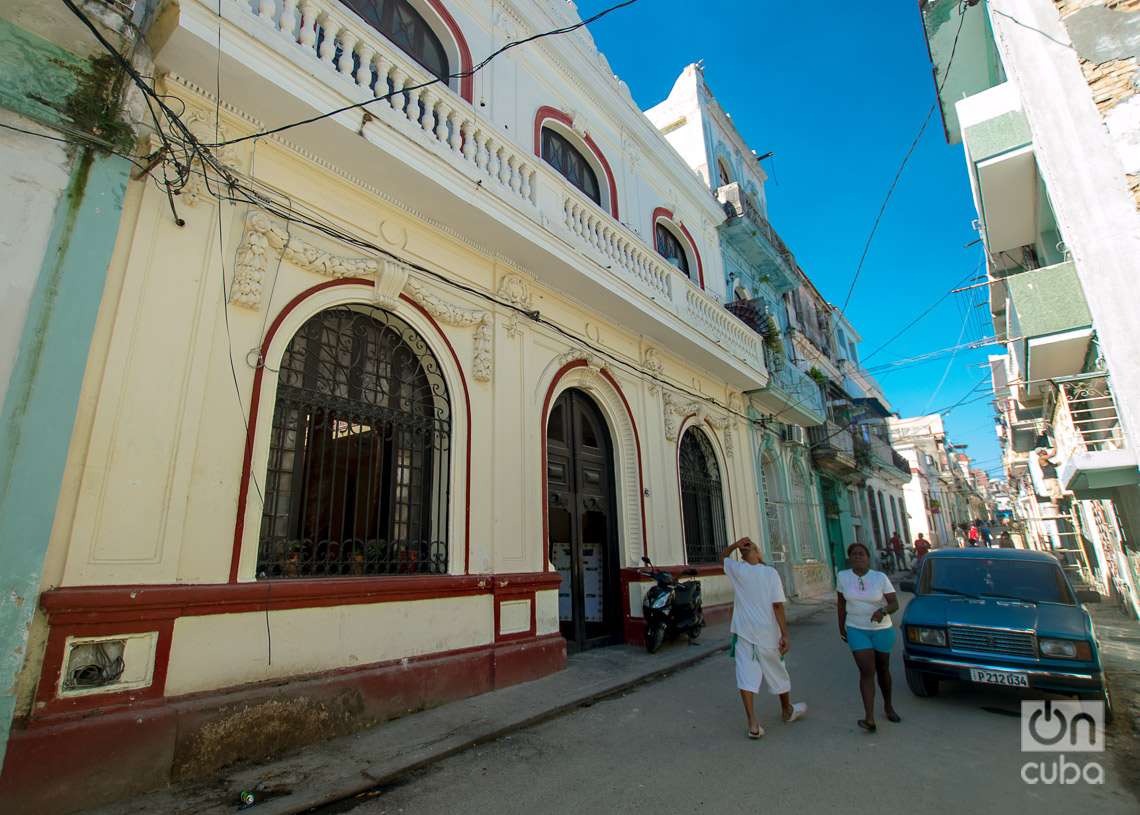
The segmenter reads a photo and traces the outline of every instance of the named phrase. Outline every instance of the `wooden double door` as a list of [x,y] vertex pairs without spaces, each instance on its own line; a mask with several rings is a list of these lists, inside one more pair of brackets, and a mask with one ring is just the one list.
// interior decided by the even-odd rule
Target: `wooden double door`
[[547,430],[548,545],[550,559],[563,579],[559,592],[560,629],[571,651],[621,642],[622,618],[612,442],[605,421],[593,400],[582,391],[571,389],[562,393],[551,409]]

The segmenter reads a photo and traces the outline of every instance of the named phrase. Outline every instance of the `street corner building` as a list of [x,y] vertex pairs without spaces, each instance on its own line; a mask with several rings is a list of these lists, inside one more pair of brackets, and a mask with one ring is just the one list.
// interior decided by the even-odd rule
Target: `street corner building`
[[0,797],[17,811],[70,812],[560,670],[572,651],[644,640],[642,558],[669,570],[696,569],[709,621],[728,619],[732,595],[718,555],[738,535],[756,535],[793,596],[829,593],[849,542],[910,535],[901,489],[911,470],[888,443],[886,397],[858,361],[855,331],[815,288],[767,220],[763,171],[692,65],[664,103],[643,114],[583,28],[533,41],[475,69],[474,61],[513,41],[580,23],[572,3],[453,0],[81,3],[42,19],[3,0],[0,31],[10,43],[1,95],[6,181],[34,176],[31,197],[6,199],[5,240],[21,245],[19,291],[3,333],[5,466],[0,503],[0,548],[17,568],[4,576],[3,633]]

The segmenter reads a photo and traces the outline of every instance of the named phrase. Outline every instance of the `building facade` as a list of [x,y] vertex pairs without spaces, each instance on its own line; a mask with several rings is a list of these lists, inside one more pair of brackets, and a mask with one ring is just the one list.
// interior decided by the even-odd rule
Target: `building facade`
[[[12,690],[29,654],[28,641],[72,435],[80,407],[80,389],[132,164],[117,153],[132,141],[131,128],[119,109],[122,90],[92,40],[85,38],[79,21],[24,4],[0,2],[0,182],[7,193],[0,202],[0,244],[4,251],[5,271],[0,308],[0,523],[0,549],[5,565],[0,574],[0,764],[4,761],[8,732],[18,702]],[[103,35],[119,46],[133,42],[143,14],[108,7],[97,22]]]
[[[148,34],[151,62],[141,68],[170,112],[144,123],[135,155],[154,159],[125,184],[121,212],[106,231],[105,284],[90,298],[93,340],[72,373],[77,406],[61,444],[60,481],[37,539],[44,547],[24,605],[30,618],[26,651],[12,672],[16,688],[0,797],[23,811],[64,812],[452,699],[544,675],[563,667],[568,651],[643,638],[641,558],[670,569],[697,568],[709,620],[726,615],[731,595],[718,555],[734,537],[762,528],[749,396],[771,384],[765,338],[728,310],[720,246],[725,210],[633,102],[584,29],[507,52],[478,73],[438,83],[506,42],[579,21],[571,3],[412,0],[369,6],[325,0],[291,4],[172,5]],[[805,447],[792,495],[813,491]],[[266,130],[374,99],[380,100],[269,135]]]
[[1134,340],[1140,328],[1140,314],[1124,296],[1140,273],[1140,154],[1137,150],[1138,71],[1133,57],[1140,7],[1136,2],[1045,0],[996,0],[964,4],[937,0],[920,4],[948,141],[963,145],[987,262],[990,313],[1005,353],[990,360],[1001,417],[999,430],[1011,492],[1028,544],[1054,551],[1077,577],[1116,597],[1133,615],[1140,611],[1136,591],[1140,562],[1140,477],[1135,446],[1140,430],[1140,353]]
[[791,320],[785,300],[806,279],[794,256],[769,222],[764,187],[766,178],[754,151],[750,149],[706,83],[700,65],[687,65],[665,100],[645,113],[724,208],[725,218],[718,228],[727,308],[750,326],[762,340],[769,379],[764,387],[746,392],[749,413],[755,420],[749,438],[758,485],[759,533],[767,560],[780,571],[787,590],[794,595],[812,595],[832,589],[831,553],[826,545],[822,498],[814,469],[806,428],[818,426],[826,416],[820,385],[810,377],[790,342]]

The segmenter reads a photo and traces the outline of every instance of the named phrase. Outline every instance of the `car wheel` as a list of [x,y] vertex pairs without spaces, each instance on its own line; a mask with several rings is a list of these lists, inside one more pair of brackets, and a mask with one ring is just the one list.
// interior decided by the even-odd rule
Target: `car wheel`
[[664,626],[650,626],[646,633],[646,648],[649,654],[653,654],[657,652],[663,643],[665,632]]
[[936,677],[908,668],[905,670],[907,684],[912,693],[916,696],[923,698],[937,696],[939,689],[939,681]]

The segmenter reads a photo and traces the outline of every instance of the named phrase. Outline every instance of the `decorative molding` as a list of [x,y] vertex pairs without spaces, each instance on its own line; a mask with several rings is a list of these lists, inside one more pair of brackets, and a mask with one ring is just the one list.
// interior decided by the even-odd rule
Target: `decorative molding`
[[734,456],[734,437],[731,417],[715,418],[706,416],[705,419],[709,425],[720,431],[723,437],[725,453],[726,457],[731,458]]
[[684,401],[673,392],[664,389],[663,396],[665,438],[671,442],[677,442],[680,425],[684,418],[691,415],[696,415],[698,419],[703,419],[705,412],[705,407],[703,402],[696,400]]
[[262,210],[251,210],[246,218],[245,229],[239,244],[229,302],[257,310],[261,304],[265,276],[272,253],[284,260],[288,260],[300,268],[332,278],[355,277],[378,274],[378,264],[375,260],[334,256],[291,234],[289,230],[271,220]]
[[491,381],[493,372],[492,333],[492,318],[489,312],[466,308],[449,303],[428,290],[416,279],[408,279],[403,291],[438,321],[451,326],[474,328],[474,353],[472,376],[476,381],[485,382]]
[[[508,274],[501,280],[497,290],[498,297],[519,309],[532,310],[532,296],[528,285],[525,279],[519,275],[513,274]],[[518,311],[510,310],[504,327],[509,337],[515,338],[521,335],[521,330]]]
[[562,367],[574,361],[580,360],[585,362],[587,367],[598,373],[607,368],[607,364],[603,358],[596,354],[582,349],[571,349],[558,356],[558,367]]
[[375,279],[373,291],[374,303],[381,308],[392,310],[398,306],[400,295],[408,283],[410,267],[406,264],[394,259],[387,258],[383,262],[383,270]]
[[[651,345],[645,348],[642,356],[641,365],[644,371],[653,377],[661,378],[663,376],[664,364],[660,358],[657,349]],[[649,394],[656,394],[660,387],[658,383],[655,379],[651,379],[648,388]]]
[[401,294],[405,294],[441,323],[453,326],[474,328],[474,353],[472,376],[477,381],[488,382],[493,378],[492,315],[486,311],[466,308],[447,302],[410,276],[411,267],[399,260],[387,258],[382,263],[366,258],[350,258],[334,255],[299,238],[258,209],[246,216],[245,229],[239,245],[230,297],[231,303],[253,309],[260,308],[266,271],[272,256],[289,261],[300,268],[333,279],[374,276],[374,303],[381,308],[396,309]]

